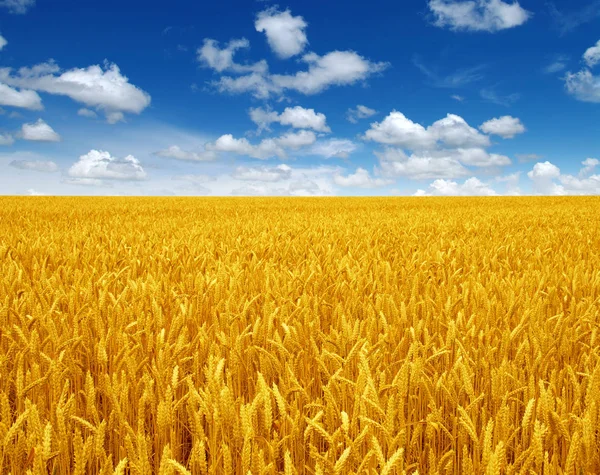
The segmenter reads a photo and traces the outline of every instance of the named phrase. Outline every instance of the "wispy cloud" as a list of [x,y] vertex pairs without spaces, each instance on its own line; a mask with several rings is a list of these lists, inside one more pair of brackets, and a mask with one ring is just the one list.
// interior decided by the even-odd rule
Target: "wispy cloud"
[[514,93],[506,95],[499,94],[493,86],[489,88],[485,88],[480,91],[480,95],[485,101],[500,105],[507,107],[512,105],[520,99],[520,93]]
[[419,56],[415,55],[412,60],[413,64],[428,78],[429,82],[433,87],[442,88],[460,88],[484,78],[482,71],[485,69],[486,65],[480,65],[468,68],[460,69],[450,74],[445,75],[441,75],[435,70],[425,65]]
[[590,22],[600,17],[600,0],[595,0],[589,4],[576,10],[566,12],[558,10],[554,2],[547,2],[547,8],[554,22],[556,28],[562,36],[573,31],[582,25]]
[[557,55],[552,62],[547,65],[543,69],[544,74],[552,74],[557,73],[562,71],[567,68],[567,63],[570,58],[566,55]]

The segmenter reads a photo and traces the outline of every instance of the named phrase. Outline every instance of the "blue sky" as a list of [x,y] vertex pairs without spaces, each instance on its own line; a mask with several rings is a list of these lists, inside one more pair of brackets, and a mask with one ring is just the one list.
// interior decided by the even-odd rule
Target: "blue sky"
[[600,194],[600,0],[573,1],[430,0],[350,2],[246,1],[148,3],[139,1],[0,0],[0,194],[130,195],[405,195]]

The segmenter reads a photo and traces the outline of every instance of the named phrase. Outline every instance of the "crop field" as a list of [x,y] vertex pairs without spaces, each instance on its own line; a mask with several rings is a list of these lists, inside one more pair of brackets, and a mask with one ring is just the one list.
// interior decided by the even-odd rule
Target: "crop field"
[[286,474],[600,474],[600,198],[104,198],[0,197],[0,474]]

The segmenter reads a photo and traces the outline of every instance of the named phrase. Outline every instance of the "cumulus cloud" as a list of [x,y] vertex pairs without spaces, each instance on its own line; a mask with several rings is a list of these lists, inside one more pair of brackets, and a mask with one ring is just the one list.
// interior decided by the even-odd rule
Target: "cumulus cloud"
[[35,0],[0,0],[0,7],[7,8],[10,13],[17,14],[24,14],[31,8],[35,5]]
[[83,179],[98,180],[142,180],[146,178],[146,173],[138,159],[131,155],[121,158],[112,157],[109,152],[95,150],[91,150],[87,154],[80,156],[78,161],[71,166],[67,173],[69,177],[79,180]]
[[228,42],[224,48],[219,47],[219,42],[213,39],[205,39],[202,47],[198,48],[197,53],[197,58],[200,63],[206,67],[210,68],[217,72],[221,73],[227,71],[237,73],[266,73],[268,68],[265,60],[252,64],[239,64],[234,61],[234,56],[237,51],[241,49],[248,49],[250,46],[248,39],[242,38],[240,39],[234,39]]
[[333,51],[322,56],[312,53],[305,54],[300,60],[308,65],[308,69],[294,74],[265,74],[255,73],[235,78],[225,76],[212,83],[220,92],[236,94],[247,92],[258,98],[265,99],[274,94],[281,94],[287,90],[291,90],[307,95],[317,94],[333,86],[351,85],[365,80],[372,75],[382,71],[388,67],[387,63],[380,62],[374,63],[351,51]]
[[292,174],[292,168],[284,164],[273,167],[250,167],[238,166],[232,174],[232,177],[238,180],[242,180],[266,182],[277,182],[291,178]]
[[0,82],[0,105],[23,108],[31,110],[42,110],[43,108],[41,98],[35,91],[27,89],[18,90]]
[[278,137],[265,139],[256,145],[251,144],[246,138],[236,139],[230,134],[226,134],[220,137],[214,142],[206,145],[206,149],[210,151],[225,152],[233,153],[259,159],[268,159],[276,156],[282,159],[287,158],[286,149],[296,150],[302,147],[313,144],[316,140],[315,134],[312,131],[302,130],[298,132],[291,132]]
[[600,163],[597,159],[589,158],[582,162],[583,166],[577,176],[569,174],[563,174],[557,166],[547,161],[536,163],[533,168],[527,175],[532,181],[532,188],[535,193],[546,195],[596,195],[600,194],[600,174],[591,174]]
[[177,160],[202,162],[207,161],[212,161],[218,159],[218,154],[214,151],[204,150],[195,152],[182,150],[178,145],[173,145],[166,149],[155,152],[154,155],[165,158],[172,158]]
[[59,170],[58,166],[55,162],[51,161],[39,160],[14,160],[9,163],[9,166],[19,169],[33,171],[48,173],[55,172]]
[[0,36],[0,51],[8,44],[7,40],[1,35]]
[[499,136],[505,139],[513,138],[518,134],[524,133],[526,129],[519,119],[511,116],[502,116],[502,117],[489,120],[483,123],[479,128],[485,133]]
[[305,31],[307,24],[301,16],[292,16],[289,8],[281,13],[275,6],[259,13],[255,22],[256,31],[265,33],[269,45],[278,57],[285,59],[297,55],[303,51],[308,42]]
[[282,125],[288,125],[294,128],[305,129],[312,129],[319,132],[329,133],[331,130],[326,123],[326,116],[322,113],[316,113],[314,109],[307,109],[300,106],[286,108],[281,114],[261,108],[251,108],[249,112],[251,120],[259,126],[259,131],[268,130],[271,123],[279,123]]
[[380,178],[373,178],[366,169],[358,167],[354,174],[349,174],[346,176],[339,174],[334,175],[333,179],[335,184],[343,187],[366,188],[373,188],[385,186],[390,184],[394,181]]
[[369,108],[363,105],[357,105],[355,109],[349,108],[346,115],[347,120],[352,123],[357,123],[358,120],[368,118],[376,114],[377,112],[376,110]]
[[428,4],[434,18],[434,24],[439,27],[447,27],[456,31],[479,31],[494,32],[519,26],[523,24],[533,15],[521,7],[518,2],[507,3],[501,0],[430,0]]
[[115,64],[105,63],[104,67],[93,65],[86,68],[76,68],[62,72],[54,62],[46,62],[30,68],[21,68],[15,73],[9,68],[0,68],[0,81],[10,86],[23,88],[46,93],[66,96],[79,103],[104,111],[110,121],[114,121],[119,113],[141,113],[151,102],[150,95],[138,87],[130,83],[127,77],[121,74],[119,67]]
[[410,120],[401,112],[393,111],[380,123],[376,122],[372,124],[370,129],[365,134],[365,138],[382,144],[392,145],[415,150],[426,150],[435,148],[438,143],[448,147],[485,147],[491,145],[488,137],[481,134],[467,123],[462,117],[450,113],[444,118],[437,121],[427,128]]
[[428,191],[423,190],[419,190],[414,194],[417,196],[492,196],[497,195],[496,191],[492,189],[489,185],[484,183],[475,177],[471,177],[462,183],[458,183],[454,181],[442,179],[438,179],[431,183],[428,188]]
[[593,75],[590,70],[585,69],[575,73],[568,72],[565,77],[565,86],[568,93],[572,95],[577,99],[584,102],[600,103],[600,76]]
[[27,123],[22,125],[20,136],[22,139],[30,141],[55,142],[59,142],[61,139],[60,135],[55,132],[44,120],[38,118],[38,121],[34,123]]
[[0,132],[0,145],[6,146],[11,145],[14,143],[14,137],[10,134],[1,134]]
[[[407,177],[413,179],[428,179],[432,178],[447,179],[467,176],[471,173],[467,167],[486,168],[490,171],[512,164],[510,158],[501,154],[490,153],[485,149],[491,145],[490,138],[471,126],[460,116],[450,114],[427,127],[414,122],[398,111],[392,111],[383,121],[372,123],[370,129],[365,133],[364,138],[387,146],[383,151],[375,151],[375,155],[379,158],[381,176],[394,177]],[[407,154],[405,150],[413,151]]]
[[548,194],[552,195],[559,194],[565,194],[561,186],[556,184],[553,180],[560,177],[560,169],[549,161],[539,162],[535,164],[532,170],[527,173],[527,176],[531,179],[533,183],[532,187],[534,192],[541,194]]
[[564,78],[565,82],[565,87],[568,93],[572,95],[578,100],[585,102],[600,103],[600,76],[594,75],[590,70],[600,62],[600,40],[596,45],[587,49],[583,56],[583,59],[587,67],[575,73],[567,72]]
[[383,71],[387,67],[387,63],[373,63],[352,51],[333,51],[321,57],[315,53],[310,53],[303,56],[302,61],[308,64],[308,70],[298,72],[294,75],[272,75],[271,79],[278,88],[294,90],[309,95],[319,93],[333,85],[350,85],[367,78],[372,74]]
[[583,56],[584,61],[586,62],[587,66],[591,68],[597,65],[600,61],[600,39],[595,45],[587,49]]

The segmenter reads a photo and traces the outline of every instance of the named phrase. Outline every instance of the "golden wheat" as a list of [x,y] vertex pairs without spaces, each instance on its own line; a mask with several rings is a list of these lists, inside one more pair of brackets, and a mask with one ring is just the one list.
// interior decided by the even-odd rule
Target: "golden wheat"
[[600,474],[600,344],[600,200],[596,198],[361,198],[301,199],[21,198],[0,198],[0,473],[21,474],[385,474]]

